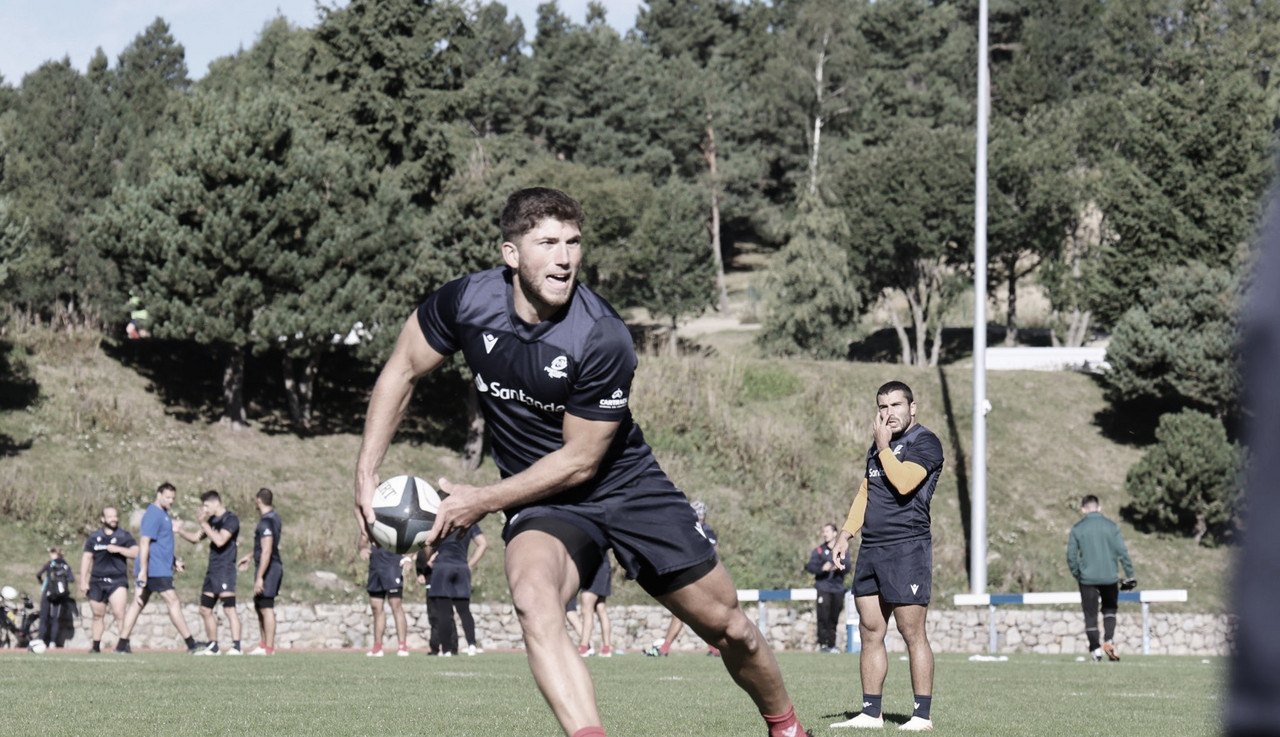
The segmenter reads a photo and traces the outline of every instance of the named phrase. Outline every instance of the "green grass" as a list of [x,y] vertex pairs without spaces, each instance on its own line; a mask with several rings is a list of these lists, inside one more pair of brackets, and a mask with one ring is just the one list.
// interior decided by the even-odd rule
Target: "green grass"
[[[92,735],[113,724],[157,734],[245,735],[397,735],[452,734],[480,737],[561,734],[533,683],[522,653],[490,653],[474,658],[365,658],[361,652],[290,653],[268,658],[192,658],[183,654],[145,652],[126,657],[77,653],[0,653],[0,691],[5,694],[4,734]],[[1082,663],[1069,656],[1012,656],[1008,662],[971,662],[959,655],[939,655],[937,661],[933,714],[937,733],[961,735],[1035,735],[1047,737],[1108,737],[1119,734],[1196,737],[1218,733],[1220,659],[1130,656],[1115,664]],[[589,661],[606,727],[612,737],[650,737],[670,735],[759,735],[765,731],[748,698],[734,686],[718,660],[699,655],[675,655],[661,660],[631,654]],[[860,697],[856,657],[795,653],[778,656],[799,717],[815,735],[848,733],[826,726],[849,715]],[[908,719],[911,697],[906,664],[892,653],[884,704],[888,728]],[[47,709],[53,705],[60,715],[51,725]]]

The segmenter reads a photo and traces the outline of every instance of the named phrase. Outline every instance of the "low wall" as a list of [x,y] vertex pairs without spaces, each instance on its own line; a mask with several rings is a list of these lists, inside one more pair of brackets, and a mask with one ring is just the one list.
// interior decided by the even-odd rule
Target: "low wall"
[[[368,648],[371,644],[372,615],[368,605],[315,604],[277,606],[277,647],[311,649]],[[996,613],[999,653],[1083,654],[1087,651],[1081,612],[999,606]],[[1153,607],[1150,617],[1150,654],[1219,656],[1228,654],[1232,619],[1225,615],[1166,614]],[[986,653],[989,639],[989,611],[983,609],[929,610],[926,625],[935,652]],[[636,652],[663,638],[670,617],[659,605],[609,607],[615,649]],[[797,607],[769,601],[766,605],[766,634],[777,650],[815,650],[816,626],[813,606]],[[524,648],[517,619],[510,604],[474,604],[472,608],[481,647],[500,650]],[[176,648],[182,645],[165,611],[153,603],[140,617],[130,641],[137,648]],[[1142,618],[1139,611],[1126,611],[1123,605],[1118,616],[1115,643],[1121,654],[1140,654]],[[426,650],[429,630],[425,604],[405,602],[411,650]],[[250,603],[236,606],[243,625],[242,641],[247,649],[259,640],[257,621]],[[91,615],[88,603],[82,605],[75,638],[66,644],[73,649],[89,647]],[[206,638],[197,605],[186,604],[183,615],[197,640]],[[706,647],[687,627],[672,649],[692,651]],[[887,645],[890,652],[905,652],[905,645],[891,622]],[[116,625],[109,614],[103,647],[114,645]],[[230,641],[226,620],[219,610],[219,634],[224,646]],[[758,604],[743,605],[752,622],[759,622]],[[838,632],[838,647],[844,650],[846,631],[843,614]],[[387,642],[394,642],[394,624],[388,615]],[[598,629],[593,641],[599,643]]]

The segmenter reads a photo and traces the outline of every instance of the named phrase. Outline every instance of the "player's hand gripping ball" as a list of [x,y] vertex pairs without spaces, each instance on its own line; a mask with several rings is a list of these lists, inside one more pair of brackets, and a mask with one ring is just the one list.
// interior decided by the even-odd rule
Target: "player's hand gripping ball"
[[417,550],[425,543],[436,516],[441,500],[437,491],[422,478],[400,475],[382,482],[375,490],[372,502],[375,520],[369,527],[372,538],[381,547],[401,555]]

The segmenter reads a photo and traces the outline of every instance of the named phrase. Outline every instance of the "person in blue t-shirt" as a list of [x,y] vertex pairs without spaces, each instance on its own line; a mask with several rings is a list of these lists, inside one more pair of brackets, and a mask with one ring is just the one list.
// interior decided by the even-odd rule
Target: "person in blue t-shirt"
[[735,585],[698,525],[686,497],[663,472],[628,408],[637,359],[629,328],[608,302],[577,280],[583,254],[581,204],[559,190],[532,187],[510,195],[499,219],[503,266],[463,276],[434,291],[407,320],[371,395],[355,477],[355,512],[362,531],[374,520],[372,501],[383,459],[418,381],[460,351],[471,371],[502,481],[481,488],[440,480],[439,488],[449,495],[441,504],[428,542],[435,544],[493,512],[505,512],[505,567],[535,680],[563,730],[571,737],[604,734],[590,673],[563,624],[565,605],[594,574],[607,547],[630,578],[726,654],[723,662],[765,720],[771,735],[803,734],[771,647],[737,602]]
[[171,620],[184,640],[190,654],[198,649],[182,614],[181,603],[173,584],[174,573],[184,569],[175,559],[174,523],[169,513],[176,496],[176,487],[166,482],[158,486],[153,503],[148,506],[143,515],[138,538],[139,550],[135,563],[135,595],[126,615],[114,653],[131,653],[130,635],[137,620],[153,593],[158,593],[165,603]]
[[119,527],[119,513],[114,506],[103,507],[100,519],[102,526],[87,537],[83,549],[81,564],[80,591],[88,596],[93,616],[91,653],[100,652],[100,644],[105,628],[106,608],[110,605],[118,630],[122,626],[128,601],[128,560],[136,558],[140,547],[130,532]]
[[863,695],[861,712],[831,727],[883,728],[882,695],[888,664],[885,643],[888,619],[891,613],[907,647],[914,701],[912,718],[898,728],[904,731],[932,731],[931,707],[934,661],[926,633],[926,611],[931,597],[932,555],[930,503],[943,467],[942,445],[936,435],[916,421],[917,406],[910,387],[896,380],[882,385],[876,395],[877,410],[872,423],[873,442],[865,455],[866,476],[854,498],[850,512],[831,550],[832,560],[842,569],[852,535],[861,532],[862,538],[851,587],[860,620],[861,644],[860,667]]
[[210,541],[207,573],[202,586],[200,612],[208,639],[195,654],[200,655],[219,655],[220,651],[217,634],[218,626],[214,606],[220,604],[228,621],[233,645],[224,652],[229,655],[241,655],[241,622],[236,608],[237,542],[240,525],[237,515],[226,509],[217,490],[210,490],[202,494],[198,533],[188,531],[179,523],[175,528],[178,535],[195,545],[205,538]]

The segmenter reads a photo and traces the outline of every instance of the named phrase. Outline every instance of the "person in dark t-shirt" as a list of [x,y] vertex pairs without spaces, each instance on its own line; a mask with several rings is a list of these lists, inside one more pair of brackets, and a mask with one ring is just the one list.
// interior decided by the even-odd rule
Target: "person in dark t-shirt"
[[257,647],[250,651],[249,655],[275,655],[276,618],[274,604],[282,583],[283,569],[280,548],[282,522],[273,505],[274,497],[272,490],[264,487],[257,492],[254,501],[261,516],[255,529],[253,554],[241,557],[237,567],[241,571],[246,571],[251,560],[255,564],[254,605],[259,625],[261,640]]
[[82,593],[87,595],[93,615],[91,653],[100,652],[100,644],[105,628],[106,609],[109,603],[116,623],[117,635],[124,619],[128,596],[127,561],[137,557],[139,544],[129,531],[119,528],[119,517],[117,508],[109,506],[103,508],[100,519],[102,526],[87,537],[83,549],[79,586]]
[[380,466],[418,379],[439,367],[452,354],[461,352],[472,374],[502,481],[480,488],[439,479],[440,489],[449,495],[440,506],[428,543],[435,543],[493,512],[505,512],[506,573],[524,634],[532,675],[567,736],[604,735],[590,674],[563,624],[565,605],[595,573],[608,547],[629,576],[725,654],[724,664],[755,703],[773,736],[803,734],[770,646],[738,604],[735,587],[708,539],[700,533],[688,500],[663,473],[628,409],[637,356],[626,324],[603,298],[575,281],[582,257],[582,206],[561,191],[533,187],[510,195],[500,218],[504,266],[464,276],[439,288],[409,317],[374,388],[369,405],[355,478],[355,512],[362,531],[373,521],[372,499]]
[[228,621],[233,645],[224,652],[229,655],[241,655],[241,623],[236,608],[237,542],[240,525],[237,515],[225,508],[217,491],[210,490],[201,495],[200,528],[198,532],[191,532],[179,526],[176,533],[195,545],[207,538],[210,542],[207,574],[202,587],[200,611],[204,624],[208,642],[196,651],[196,655],[220,655],[217,634],[217,619],[213,606],[220,604]]
[[872,423],[873,442],[865,455],[866,475],[854,498],[850,512],[832,548],[831,557],[837,568],[844,568],[851,537],[861,531],[862,540],[854,572],[852,591],[859,616],[861,641],[862,712],[831,727],[883,728],[882,698],[887,666],[885,643],[890,612],[907,647],[914,698],[912,718],[898,728],[903,731],[932,731],[931,704],[934,662],[925,627],[927,607],[931,597],[932,557],[930,503],[943,467],[942,445],[935,434],[917,422],[914,392],[903,382],[893,381],[882,385],[876,395],[877,412]]

